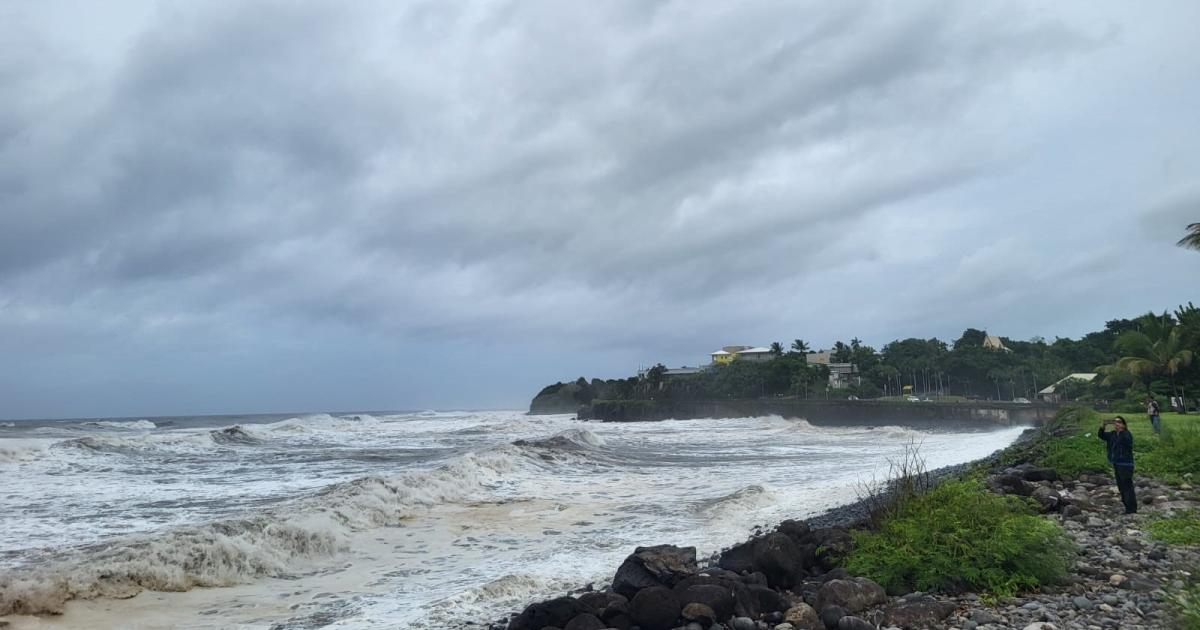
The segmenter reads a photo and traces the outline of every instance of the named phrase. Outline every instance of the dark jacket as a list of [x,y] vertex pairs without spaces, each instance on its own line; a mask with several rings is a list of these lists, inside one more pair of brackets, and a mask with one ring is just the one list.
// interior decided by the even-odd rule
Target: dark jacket
[[1133,440],[1132,435],[1128,430],[1122,431],[1106,431],[1102,426],[1097,434],[1099,438],[1107,443],[1107,456],[1110,463],[1116,466],[1125,466],[1130,467],[1134,466],[1133,449]]

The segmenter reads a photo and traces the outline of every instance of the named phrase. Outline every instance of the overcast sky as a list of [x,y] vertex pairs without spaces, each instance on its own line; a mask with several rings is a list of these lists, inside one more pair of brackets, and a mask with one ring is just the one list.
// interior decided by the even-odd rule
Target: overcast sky
[[876,346],[908,336],[954,339],[967,326],[1019,339],[1077,337],[1113,319],[1194,300],[1200,254],[1173,246],[1200,213],[1200,2],[1175,2],[574,2],[77,2],[0,0],[0,417],[106,416],[271,411],[523,407],[542,384],[581,376],[618,377],[655,362],[694,365],[722,345],[806,339],[816,348],[856,336]]

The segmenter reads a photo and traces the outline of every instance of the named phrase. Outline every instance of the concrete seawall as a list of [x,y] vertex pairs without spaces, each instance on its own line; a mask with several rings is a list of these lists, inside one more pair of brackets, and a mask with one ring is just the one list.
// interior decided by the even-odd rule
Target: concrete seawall
[[802,418],[817,426],[852,426],[897,425],[923,428],[972,425],[981,427],[998,426],[1038,425],[1052,418],[1057,409],[1055,405],[1036,403],[973,402],[962,403],[777,399],[702,401],[596,401],[579,412],[579,418],[613,422],[648,421],[669,419],[725,418],[776,415],[787,418]]

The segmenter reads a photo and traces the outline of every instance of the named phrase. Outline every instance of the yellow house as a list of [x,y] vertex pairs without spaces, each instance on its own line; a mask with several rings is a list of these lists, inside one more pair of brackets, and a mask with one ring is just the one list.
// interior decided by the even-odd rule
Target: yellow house
[[733,353],[721,350],[711,353],[712,361],[715,364],[727,364],[732,362],[736,355]]

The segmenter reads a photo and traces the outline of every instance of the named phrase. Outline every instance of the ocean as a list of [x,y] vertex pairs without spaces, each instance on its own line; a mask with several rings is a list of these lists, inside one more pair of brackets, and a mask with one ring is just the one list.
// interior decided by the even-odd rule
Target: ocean
[[601,587],[635,546],[657,544],[695,545],[702,558],[747,537],[755,526],[809,516],[857,499],[864,486],[887,476],[888,462],[916,443],[929,469],[979,459],[1013,442],[1024,429],[917,431],[899,427],[826,428],[777,417],[625,423],[578,422],[571,416],[527,416],[519,411],[269,415],[0,422],[0,618],[14,628],[448,628],[481,627],[532,601],[592,583]]

